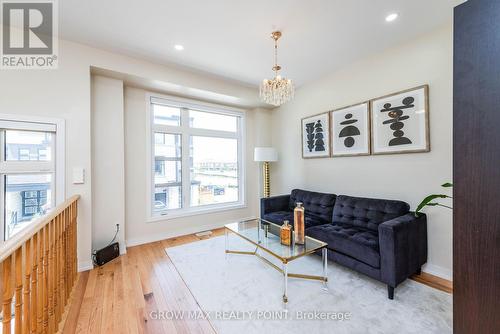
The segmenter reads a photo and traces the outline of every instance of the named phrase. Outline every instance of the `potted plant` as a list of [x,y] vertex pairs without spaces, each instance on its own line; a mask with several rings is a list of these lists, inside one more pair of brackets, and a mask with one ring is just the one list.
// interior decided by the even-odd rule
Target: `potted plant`
[[[452,209],[452,207],[435,201],[437,199],[444,198],[448,198],[452,199],[453,197],[443,194],[433,194],[424,198],[420,204],[417,207],[415,211],[415,216],[418,216],[423,208],[426,206],[439,206],[444,207],[450,209]],[[441,186],[445,188],[449,188],[453,187],[453,183],[445,183],[441,185]]]

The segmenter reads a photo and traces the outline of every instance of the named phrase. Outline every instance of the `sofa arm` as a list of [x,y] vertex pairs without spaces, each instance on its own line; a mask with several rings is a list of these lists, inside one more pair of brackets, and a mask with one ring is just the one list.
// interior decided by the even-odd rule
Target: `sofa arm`
[[425,213],[415,217],[415,213],[411,212],[407,214],[385,222],[379,225],[378,230],[379,236],[381,280],[390,286],[395,287],[400,283],[413,274],[419,271],[421,267],[427,260],[427,219]]
[[290,195],[282,195],[280,196],[275,196],[267,198],[261,198],[261,205],[260,207],[261,219],[265,214],[278,211],[289,211],[289,207]]

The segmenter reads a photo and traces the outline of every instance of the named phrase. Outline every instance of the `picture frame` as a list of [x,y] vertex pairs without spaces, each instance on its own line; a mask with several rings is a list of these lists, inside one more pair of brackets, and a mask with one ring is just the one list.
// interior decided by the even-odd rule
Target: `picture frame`
[[429,85],[422,85],[416,87],[394,93],[370,100],[371,130],[371,151],[373,155],[428,152],[430,151],[429,108]]
[[317,158],[325,158],[330,157],[331,152],[330,141],[330,112],[325,112],[319,114],[306,117],[301,119],[301,134],[302,156],[304,159]]
[[365,101],[360,103],[330,111],[331,133],[331,145],[332,157],[359,156],[370,155],[371,151],[371,126],[369,101]]

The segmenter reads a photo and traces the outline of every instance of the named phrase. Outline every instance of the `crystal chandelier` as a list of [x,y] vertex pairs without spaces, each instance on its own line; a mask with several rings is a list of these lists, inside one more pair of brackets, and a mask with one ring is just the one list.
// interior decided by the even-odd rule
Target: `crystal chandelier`
[[277,65],[277,41],[282,35],[280,31],[276,31],[271,34],[271,38],[274,40],[275,56],[275,66],[271,69],[275,72],[275,76],[272,80],[264,79],[260,87],[260,98],[265,102],[272,105],[279,106],[284,103],[294,98],[294,87],[292,81],[281,76],[277,73],[281,70],[281,66]]

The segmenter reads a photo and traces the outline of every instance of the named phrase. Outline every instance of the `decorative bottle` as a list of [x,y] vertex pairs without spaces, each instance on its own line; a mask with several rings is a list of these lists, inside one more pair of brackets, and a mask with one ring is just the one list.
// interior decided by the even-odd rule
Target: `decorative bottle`
[[304,214],[304,210],[303,203],[299,202],[297,202],[294,211],[294,242],[297,244],[304,244],[305,242],[305,233]]
[[290,245],[291,243],[291,227],[288,220],[285,220],[283,224],[280,229],[280,239],[282,244],[285,245]]

